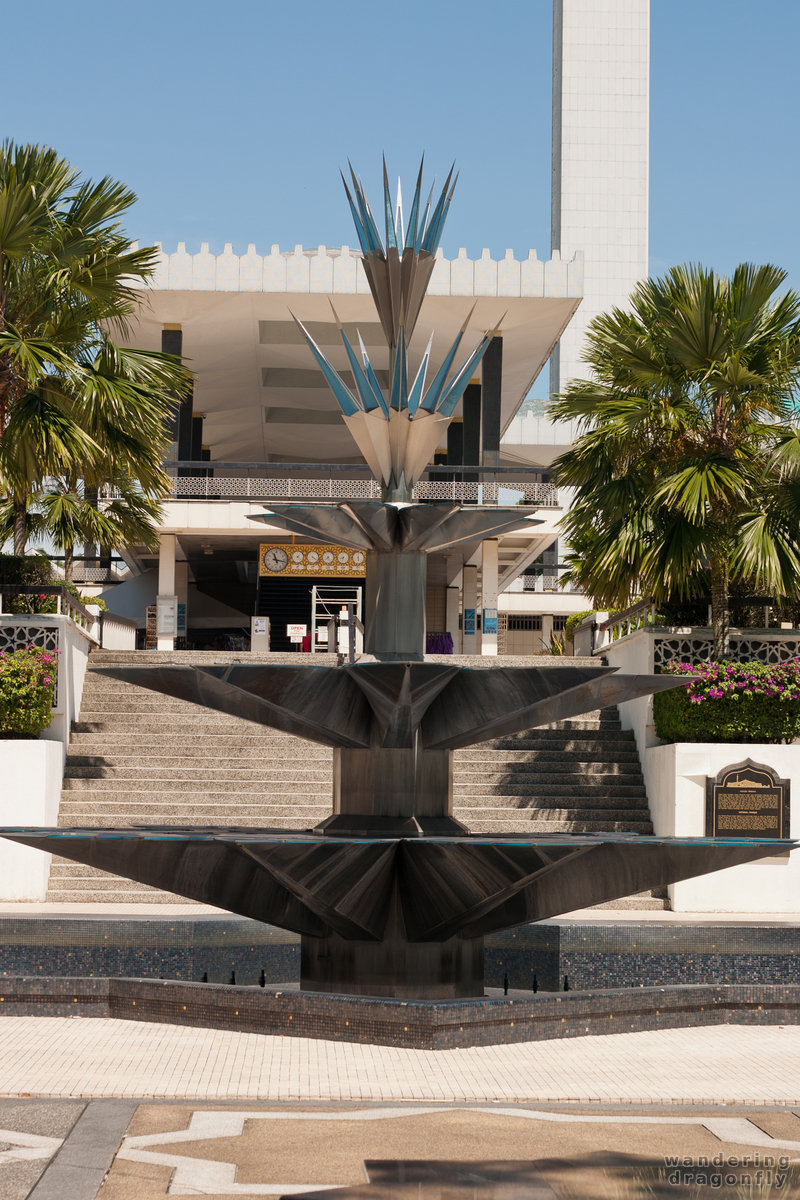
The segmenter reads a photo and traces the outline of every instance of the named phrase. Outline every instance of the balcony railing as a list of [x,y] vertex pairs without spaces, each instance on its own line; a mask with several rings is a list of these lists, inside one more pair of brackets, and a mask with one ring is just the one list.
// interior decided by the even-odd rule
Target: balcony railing
[[[321,502],[344,500],[380,500],[380,486],[363,467],[334,464],[306,464],[215,463],[208,466],[194,462],[177,462],[166,466],[171,479],[170,497],[175,499],[280,500],[309,499]],[[559,507],[558,490],[542,471],[516,467],[430,467],[425,478],[413,488],[412,499],[420,501],[448,501],[471,504],[500,505],[529,504],[538,507]]]

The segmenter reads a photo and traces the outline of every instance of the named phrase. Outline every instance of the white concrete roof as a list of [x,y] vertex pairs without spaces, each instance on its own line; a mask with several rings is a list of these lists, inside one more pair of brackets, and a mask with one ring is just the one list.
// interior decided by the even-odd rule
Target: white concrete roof
[[[360,456],[339,415],[339,409],[291,317],[290,309],[305,323],[339,370],[345,371],[346,360],[331,310],[331,300],[345,326],[359,328],[378,372],[388,367],[388,355],[358,251],[345,247],[281,252],[277,246],[261,256],[253,245],[239,257],[228,244],[221,255],[210,254],[207,243],[194,255],[181,242],[174,253],[162,252],[158,272],[127,340],[144,348],[160,349],[163,325],[180,325],[183,331],[183,351],[196,375],[195,411],[206,415],[203,439],[217,461],[282,461],[361,462]],[[472,261],[463,249],[450,261],[440,251],[411,347],[411,361],[420,358],[431,332],[435,331],[431,368],[434,372],[471,308],[475,306],[457,362],[461,362],[485,330],[501,320],[504,343],[502,425],[506,428],[581,300],[583,281],[583,258],[538,260],[534,252],[518,261],[509,250],[503,259],[493,260],[487,251]]]

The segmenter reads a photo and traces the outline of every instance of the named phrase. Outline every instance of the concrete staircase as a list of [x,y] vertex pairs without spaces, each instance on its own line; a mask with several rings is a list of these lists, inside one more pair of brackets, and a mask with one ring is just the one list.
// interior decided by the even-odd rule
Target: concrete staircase
[[[132,824],[243,825],[309,829],[331,811],[332,751],[307,741],[88,672],[78,721],[72,731],[59,816],[59,825],[116,827]],[[632,734],[621,730],[616,708],[597,712],[458,752],[454,756],[454,811],[475,832],[652,832],[644,786]],[[54,856],[47,899],[64,902],[176,902],[177,897]],[[258,662],[255,655],[177,652],[159,656],[159,663]],[[142,664],[141,652],[94,651],[90,667]],[[295,655],[269,655],[262,661],[294,663]],[[335,665],[335,656],[316,656],[318,665]]]

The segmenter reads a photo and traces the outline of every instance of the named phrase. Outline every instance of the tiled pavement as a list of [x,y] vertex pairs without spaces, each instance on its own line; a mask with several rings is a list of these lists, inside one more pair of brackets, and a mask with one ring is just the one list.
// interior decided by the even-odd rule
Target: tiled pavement
[[632,1104],[679,1104],[800,1105],[800,1027],[717,1026],[632,1033],[468,1049],[429,1051],[129,1022],[116,1019],[11,1016],[0,1019],[0,1094],[10,1096],[170,1098],[196,1100],[490,1102],[596,1102]]

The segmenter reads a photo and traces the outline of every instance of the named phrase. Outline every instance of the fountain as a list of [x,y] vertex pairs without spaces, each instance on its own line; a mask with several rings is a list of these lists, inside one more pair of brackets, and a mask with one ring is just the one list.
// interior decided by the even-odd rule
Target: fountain
[[407,354],[455,185],[450,173],[436,204],[422,202],[420,169],[406,228],[391,202],[384,169],[385,246],[358,179],[345,188],[363,252],[362,261],[390,352],[389,387],[384,393],[362,342],[357,353],[339,324],[354,387],[337,372],[299,321],[302,331],[342,410],[343,419],[381,486],[382,501],[274,506],[258,520],[303,536],[367,552],[365,656],[354,664],[329,667],[295,665],[156,666],[107,669],[102,673],[334,747],[334,812],[314,830],[152,826],[120,829],[5,829],[10,839],[301,934],[301,989],[305,991],[445,1001],[483,995],[483,937],[497,931],[773,854],[777,843],[736,839],[673,839],[631,835],[472,836],[452,813],[452,751],[681,684],[672,676],[624,676],[604,666],[466,668],[457,664],[424,661],[426,555],[511,531],[534,521],[533,509],[413,502],[412,489],[427,466],[494,331],[487,332],[454,372],[466,322],[427,388],[430,342],[412,381]]

